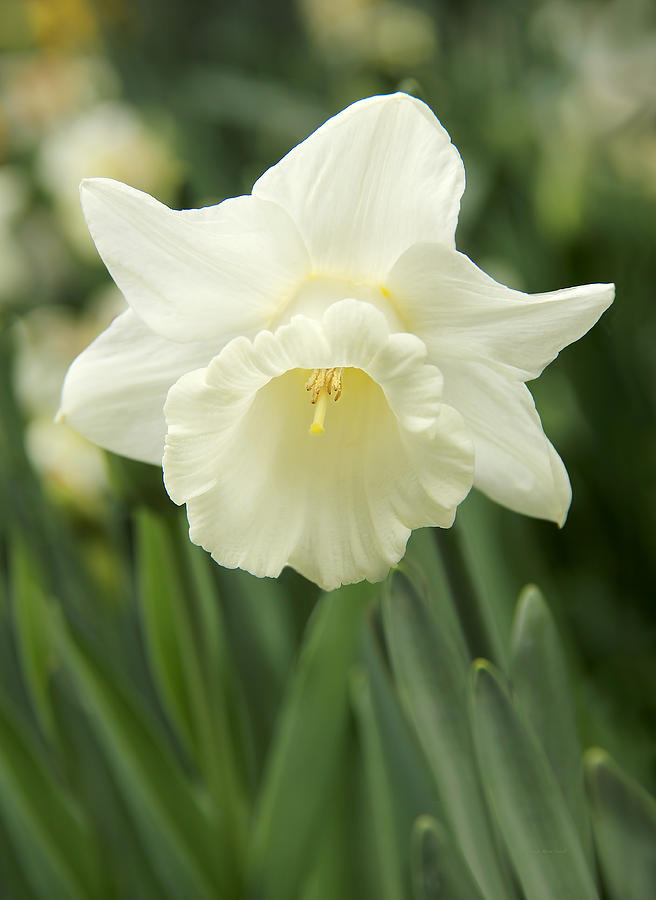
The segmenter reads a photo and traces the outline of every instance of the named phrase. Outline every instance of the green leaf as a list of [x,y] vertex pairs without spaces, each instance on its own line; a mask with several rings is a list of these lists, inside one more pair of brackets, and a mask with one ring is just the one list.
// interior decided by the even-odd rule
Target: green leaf
[[190,628],[194,633],[195,657],[199,669],[192,668],[192,690],[197,700],[193,707],[198,718],[196,729],[200,737],[204,771],[215,793],[217,803],[224,808],[231,821],[234,840],[234,852],[241,857],[246,819],[245,774],[240,762],[229,705],[236,702],[233,662],[218,594],[212,574],[217,565],[206,552],[193,545],[186,536],[183,544],[189,573],[194,613]]
[[373,595],[371,585],[362,584],[347,587],[323,596],[310,620],[298,663],[284,700],[273,745],[270,752],[254,824],[252,844],[252,878],[255,896],[269,900],[284,900],[295,897],[306,873],[308,858],[339,772],[348,719],[348,681],[350,668],[356,656],[365,608]]
[[261,579],[242,571],[219,569],[219,580],[227,631],[230,635],[231,651],[237,673],[238,683],[244,698],[241,711],[244,728],[250,738],[256,768],[260,769],[271,742],[286,683],[293,666],[297,641],[286,594],[278,581],[269,578]]
[[158,879],[113,772],[93,731],[68,672],[61,670],[53,676],[53,703],[71,787],[94,831],[105,867],[103,885],[112,899],[137,897],[141,900],[158,900],[169,897],[166,884]]
[[486,656],[505,665],[506,650],[493,614],[488,595],[490,592],[488,584],[481,579],[477,570],[478,554],[479,548],[471,543],[467,530],[463,528],[459,521],[450,529],[435,528],[432,533],[437,544],[469,650],[469,657]]
[[186,590],[183,574],[176,563],[175,548],[162,520],[144,508],[137,516],[137,554],[141,603],[149,657],[166,710],[200,769],[215,800],[229,822],[226,837],[230,842],[229,855],[239,863],[246,812],[238,778],[225,701],[220,680],[226,669],[226,661],[216,657],[226,650],[217,646],[221,638],[216,599],[212,611],[210,598],[203,596],[209,586],[199,583],[199,572],[195,573],[194,586],[201,591],[200,601],[196,590]]
[[474,666],[472,711],[478,758],[486,787],[509,854],[528,900],[553,900],[557,898],[571,898],[575,900],[595,900],[598,896],[577,832],[555,777],[543,751],[532,732],[524,725],[492,666],[485,661],[477,661]]
[[[360,857],[354,846],[353,831],[354,803],[351,764],[350,746],[344,756],[337,780],[333,788],[314,842],[315,849],[303,888],[298,895],[301,900],[362,900],[354,876],[354,868],[362,863]],[[349,734],[351,746],[356,742],[353,734]]]
[[384,607],[385,635],[390,648],[393,671],[404,703],[426,756],[439,792],[445,819],[453,832],[479,886],[485,897],[503,900],[513,896],[511,887],[502,869],[492,835],[486,803],[478,776],[467,708],[468,667],[461,654],[438,625],[424,601],[409,578],[397,571],[388,578]]
[[387,666],[382,657],[382,648],[374,636],[373,626],[366,630],[363,651],[363,659],[366,665],[370,683],[371,696],[387,770],[390,776],[394,796],[398,841],[404,845],[417,817],[424,813],[441,814],[435,784],[423,753],[420,747],[413,727],[402,709]]
[[585,754],[585,770],[596,844],[606,889],[613,900],[644,900],[653,896],[656,888],[656,800],[631,778],[619,769],[615,762],[602,750],[593,748]]
[[230,655],[228,638],[217,589],[211,573],[218,566],[203,549],[191,543],[187,535],[188,528],[185,517],[182,540],[197,612],[197,629],[200,643],[202,647],[201,657],[206,669],[206,676],[209,681],[210,690],[214,687],[223,688],[231,677],[233,664]]
[[14,630],[16,635],[22,672],[40,726],[45,736],[54,741],[56,733],[49,684],[51,673],[55,664],[53,639],[51,632],[51,607],[43,593],[35,565],[24,543],[16,538],[11,548],[12,603]]
[[80,811],[51,773],[25,730],[4,703],[0,701],[0,807],[5,818],[8,832],[26,878],[37,895],[45,900],[84,900],[105,896],[99,872],[97,850]]
[[413,531],[408,542],[406,553],[399,567],[403,571],[416,583],[421,585],[422,592],[440,623],[440,627],[448,634],[450,640],[467,662],[471,659],[444,563],[432,528],[423,528]]
[[31,886],[26,871],[21,859],[14,851],[14,843],[9,836],[9,830],[6,825],[0,813],[0,884],[7,898],[20,898],[20,900],[39,900]]
[[196,755],[196,744],[192,718],[192,698],[187,676],[188,658],[194,653],[183,596],[181,579],[164,526],[153,513],[143,508],[136,516],[137,563],[138,587],[147,650],[152,671],[165,709],[178,734],[192,755]]
[[412,879],[414,900],[482,900],[482,895],[475,884],[457,849],[451,844],[443,827],[431,816],[425,815],[417,818],[412,831]]
[[541,592],[535,586],[527,586],[520,595],[512,632],[512,655],[511,672],[515,705],[541,744],[551,765],[572,818],[577,828],[589,865],[593,865],[593,857],[590,825],[584,791],[581,761],[581,749],[577,733],[565,659],[551,614]]
[[477,490],[472,490],[458,509],[457,520],[455,527],[463,553],[485,605],[484,613],[487,620],[492,622],[495,636],[495,653],[500,654],[497,661],[504,669],[509,660],[511,627],[515,608],[515,600],[523,583],[517,571],[521,568],[513,558],[513,551],[508,546],[508,536],[513,534],[507,523],[508,511]]
[[351,696],[356,715],[363,752],[371,813],[371,823],[377,860],[376,873],[378,882],[376,896],[384,900],[403,900],[405,895],[402,863],[396,825],[392,793],[381,744],[381,737],[374,711],[368,677],[363,667],[359,667],[353,674],[351,680]]
[[62,661],[71,672],[92,726],[96,734],[158,874],[169,887],[171,897],[199,898],[234,897],[235,889],[225,851],[225,823],[212,811],[206,812],[195,792],[144,709],[120,686],[83,644],[70,632],[62,621],[57,630]]

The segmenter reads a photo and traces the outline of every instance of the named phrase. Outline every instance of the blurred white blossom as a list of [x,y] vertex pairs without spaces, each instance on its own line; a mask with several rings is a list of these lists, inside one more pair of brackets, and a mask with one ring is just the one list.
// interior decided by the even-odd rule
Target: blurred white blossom
[[165,139],[148,125],[135,109],[123,103],[109,101],[92,107],[71,121],[62,121],[57,129],[42,142],[36,167],[40,181],[52,196],[63,228],[76,249],[84,253],[95,255],[79,206],[78,187],[81,178],[93,173],[106,175],[138,185],[141,189],[167,195],[179,181],[181,173],[180,165]]
[[72,120],[84,110],[115,97],[119,91],[119,79],[110,64],[99,56],[78,54],[70,56],[29,52],[0,57],[0,116],[10,147],[21,150],[32,148],[53,131]]
[[653,160],[656,143],[656,36],[648,24],[653,10],[651,4],[636,0],[629,9],[624,1],[605,4],[579,4],[558,0],[541,6],[533,20],[534,41],[547,46],[561,61],[564,83],[553,95],[549,91],[534,108],[534,120],[542,158],[536,190],[538,209],[543,220],[556,231],[575,231],[580,227],[584,209],[586,179],[597,157],[607,159],[624,180],[632,181],[643,191],[656,194],[656,165]]
[[84,507],[93,508],[95,502],[107,490],[108,482],[105,461],[99,448],[74,431],[59,428],[51,417],[42,416],[28,421],[25,431],[25,447],[30,461],[48,487]]
[[[656,35],[647,27],[642,34],[636,32],[633,22],[627,32],[624,27],[627,11],[626,2],[617,2],[601,5],[552,2],[542,7],[535,18],[534,29],[539,30],[542,41],[548,41],[565,65],[568,82],[559,99],[563,119],[570,128],[585,132],[590,136],[610,133],[625,125],[637,116],[652,116],[656,111]],[[643,12],[648,15],[648,7],[643,7]]]
[[114,287],[104,288],[91,298],[86,313],[79,315],[63,307],[41,308],[24,315],[16,325],[16,355],[14,381],[18,399],[26,419],[26,449],[32,463],[48,484],[86,505],[106,489],[107,480],[103,456],[98,447],[82,436],[56,425],[54,419],[59,404],[60,386],[72,354],[80,352],[99,330],[107,326],[125,307],[121,293]]
[[328,55],[383,65],[391,68],[418,65],[431,59],[436,50],[436,33],[433,18],[424,10],[419,7],[390,0],[299,0],[299,5],[309,31],[314,41]]

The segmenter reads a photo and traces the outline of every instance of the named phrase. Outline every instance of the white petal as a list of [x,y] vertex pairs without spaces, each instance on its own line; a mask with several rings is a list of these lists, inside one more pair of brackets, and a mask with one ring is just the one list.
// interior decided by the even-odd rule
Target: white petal
[[379,281],[402,252],[418,241],[435,241],[452,247],[464,182],[464,170],[460,156],[444,130],[427,105],[403,93],[360,100],[336,115],[261,176],[252,189],[255,196],[278,203],[290,213],[305,241],[317,273]]
[[[174,502],[187,504],[191,540],[207,548],[221,565],[243,568],[259,576],[275,576],[288,564],[326,589],[365,578],[379,581],[402,556],[411,529],[427,525],[451,525],[456,507],[470,488],[473,466],[471,443],[459,414],[439,401],[442,381],[439,371],[424,362],[425,349],[414,335],[390,334],[383,315],[368,304],[346,299],[332,306],[319,322],[299,315],[273,333],[263,332],[252,342],[243,337],[231,341],[206,369],[185,375],[170,390],[166,404],[167,431],[164,471],[166,487]],[[314,410],[304,386],[312,367],[345,366],[343,392],[338,402],[329,402],[324,435],[309,434]]]
[[496,282],[472,263],[465,255],[435,244],[411,247],[395,264],[386,282],[408,330],[418,334],[425,341],[432,359],[439,365],[444,358],[485,360],[513,367],[517,377],[524,381],[538,376],[544,367],[556,357],[561,349],[581,337],[590,329],[614,298],[614,284],[591,284],[547,293],[530,295],[508,288]]
[[153,333],[130,309],[116,319],[71,365],[64,382],[58,420],[64,421],[84,436],[108,450],[142,461],[161,465],[166,427],[163,409],[168,389],[182,374],[204,365],[217,353],[217,342],[193,342],[181,344],[169,341]]
[[564,523],[571,500],[570,483],[562,461],[545,435],[531,395],[526,385],[511,378],[508,373],[478,362],[460,363],[449,361],[444,367],[444,400],[456,408],[463,416],[474,441],[475,455],[474,485],[496,501],[517,512],[554,521],[560,525]]
[[266,327],[279,308],[285,304],[309,270],[308,254],[291,219],[280,207],[253,197],[238,197],[202,210],[174,211],[144,193],[110,179],[96,178],[83,181],[79,189],[86,221],[100,255],[131,307],[156,332],[174,341],[197,340],[256,331]]

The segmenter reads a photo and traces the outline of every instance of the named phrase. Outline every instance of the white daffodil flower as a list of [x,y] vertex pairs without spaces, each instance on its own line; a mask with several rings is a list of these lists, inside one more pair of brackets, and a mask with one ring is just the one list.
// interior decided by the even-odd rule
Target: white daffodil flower
[[472,483],[513,510],[563,523],[571,497],[565,466],[545,436],[525,381],[537,376],[563,347],[583,335],[613,300],[613,285],[590,285],[530,296],[497,284],[455,249],[454,235],[464,183],[463,163],[442,126],[424,103],[401,93],[360,100],[327,122],[256,181],[252,194],[199,210],[172,211],[145,194],[108,179],[87,179],[81,186],[83,208],[95,245],[130,307],[73,362],[64,384],[60,417],[106,449],[163,466],[166,489],[177,504],[187,503],[191,540],[205,547],[220,564],[274,577],[287,564],[327,589],[366,578],[378,581],[402,556],[411,529],[428,525],[449,526]]

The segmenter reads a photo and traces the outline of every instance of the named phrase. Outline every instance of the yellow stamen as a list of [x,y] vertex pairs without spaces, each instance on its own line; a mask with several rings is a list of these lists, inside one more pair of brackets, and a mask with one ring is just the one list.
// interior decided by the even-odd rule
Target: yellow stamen
[[329,395],[335,402],[340,398],[342,391],[342,384],[343,366],[325,369],[315,369],[305,385],[307,391],[311,393],[311,402],[316,408],[310,430],[310,434],[322,434],[324,430],[324,423],[327,410]]
[[329,395],[331,393],[335,403],[340,398],[342,391],[342,378],[343,370],[342,366],[337,368],[329,369],[326,378],[326,389]]

